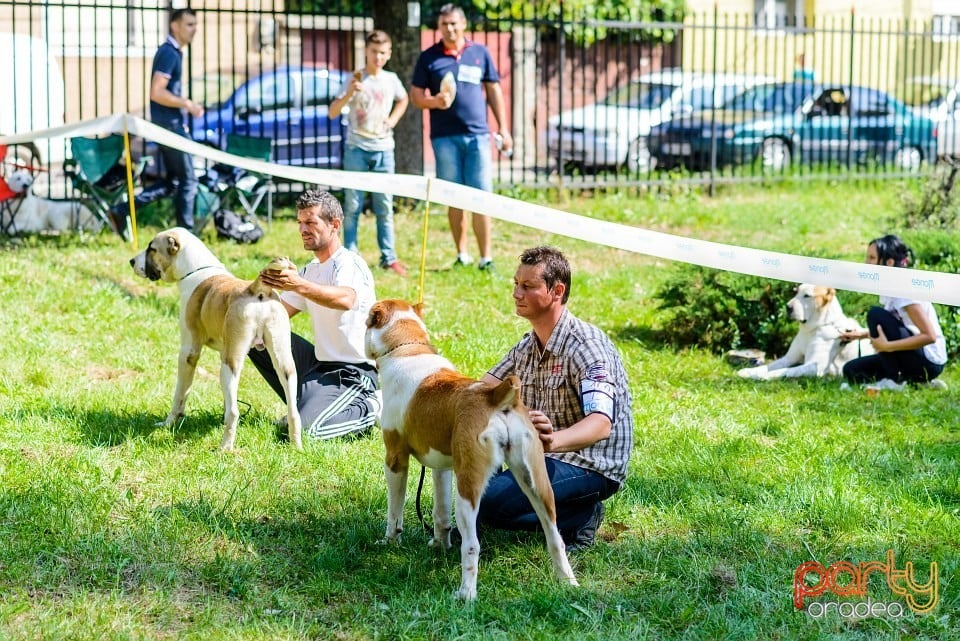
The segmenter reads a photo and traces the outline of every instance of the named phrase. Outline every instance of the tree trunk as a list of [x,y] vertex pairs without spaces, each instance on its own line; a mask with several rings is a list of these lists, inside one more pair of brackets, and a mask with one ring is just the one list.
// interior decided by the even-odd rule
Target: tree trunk
[[[392,38],[392,57],[386,68],[396,73],[409,93],[414,68],[420,52],[420,27],[407,27],[407,13],[406,4],[388,0],[372,0],[372,10],[375,28],[385,31]],[[422,112],[411,104],[394,131],[396,146],[396,172],[419,175],[423,173],[423,137]]]

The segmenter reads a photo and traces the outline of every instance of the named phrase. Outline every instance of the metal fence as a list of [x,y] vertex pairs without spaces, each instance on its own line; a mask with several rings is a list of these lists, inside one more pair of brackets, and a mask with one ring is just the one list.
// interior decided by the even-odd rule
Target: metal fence
[[[891,177],[925,170],[942,154],[960,154],[959,50],[957,37],[933,31],[933,24],[859,19],[852,15],[788,28],[758,26],[755,16],[714,14],[689,16],[683,23],[635,23],[566,19],[496,20],[470,15],[471,38],[488,46],[500,71],[517,152],[509,159],[496,156],[495,180],[501,187],[609,187],[684,182],[711,183],[801,178]],[[145,2],[0,0],[0,91],[11,99],[0,101],[0,133],[12,133],[119,112],[147,115],[151,57],[167,33],[167,10]],[[285,64],[330,70],[351,70],[363,64],[363,34],[375,26],[372,17],[360,15],[290,15],[279,2],[233,3],[224,0],[196,5],[201,30],[186,54],[184,86],[191,97],[211,108],[229,102],[236,88]],[[337,157],[309,147],[327,139],[341,145],[342,123],[321,123],[322,133],[295,130],[293,122],[308,105],[291,103],[263,86],[259,113],[260,134],[298,146],[280,161],[337,165]],[[38,141],[36,149],[13,149],[24,161],[55,164],[67,154],[66,141]],[[434,168],[427,130],[418,144],[398,150],[398,156],[416,154],[426,173]],[[421,49],[439,39],[435,30],[410,28]],[[414,61],[395,58],[390,65],[407,71]],[[412,107],[406,119],[427,119]],[[323,112],[324,105],[314,104],[311,114]]]

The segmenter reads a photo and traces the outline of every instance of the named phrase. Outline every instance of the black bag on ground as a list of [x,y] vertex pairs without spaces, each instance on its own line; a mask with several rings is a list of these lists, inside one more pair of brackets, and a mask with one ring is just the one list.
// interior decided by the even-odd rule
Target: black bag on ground
[[256,220],[239,214],[229,209],[220,208],[214,213],[213,222],[219,238],[230,239],[240,243],[252,244],[258,242],[265,233]]

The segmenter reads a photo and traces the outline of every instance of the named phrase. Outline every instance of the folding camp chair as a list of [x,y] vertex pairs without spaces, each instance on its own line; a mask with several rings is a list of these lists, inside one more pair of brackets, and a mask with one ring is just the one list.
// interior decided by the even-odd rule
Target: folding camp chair
[[[124,238],[128,239],[130,229],[126,167],[123,161],[125,153],[123,137],[116,133],[102,138],[89,138],[77,137],[70,140],[72,157],[64,162],[64,173],[69,176],[74,187],[81,195],[81,199],[102,222],[108,225]],[[144,156],[133,168],[133,177],[136,182],[150,159]]]
[[[0,235],[11,235],[16,228],[15,223],[15,218],[22,200],[22,195],[12,190],[2,175],[0,175]],[[0,153],[3,152],[2,146],[0,146]]]
[[[269,225],[272,220],[272,195],[273,185],[271,176],[249,171],[234,167],[218,164],[211,169],[219,175],[215,188],[219,193],[223,204],[227,206],[236,199],[247,215],[257,218],[256,212],[262,201],[266,198],[267,206],[267,221]],[[272,140],[267,138],[253,137],[230,133],[227,137],[226,152],[239,156],[269,162],[272,156]]]
[[[0,171],[0,235],[10,236],[14,234],[16,230],[16,216],[23,201],[23,194],[13,190],[6,180],[6,171]],[[6,161],[7,145],[0,145],[0,169],[6,169]]]

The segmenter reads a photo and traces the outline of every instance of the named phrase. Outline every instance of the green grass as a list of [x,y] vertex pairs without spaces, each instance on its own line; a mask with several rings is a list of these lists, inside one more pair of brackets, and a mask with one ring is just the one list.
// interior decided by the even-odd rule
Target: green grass
[[[951,364],[944,374],[950,393],[913,390],[871,398],[827,380],[756,383],[739,379],[722,359],[699,349],[669,350],[656,341],[660,320],[652,295],[669,263],[496,222],[496,273],[447,269],[454,258],[444,215],[429,220],[424,298],[430,330],[437,347],[466,373],[479,377],[528,327],[512,314],[511,289],[516,256],[527,246],[546,242],[564,248],[575,268],[570,308],[609,332],[624,355],[634,398],[636,445],[626,486],[609,502],[599,544],[572,559],[580,590],[556,584],[541,536],[492,533],[483,540],[478,602],[464,605],[451,597],[459,582],[459,554],[428,549],[412,508],[417,479],[409,482],[406,533],[400,546],[378,546],[387,510],[380,437],[308,445],[303,454],[277,442],[271,423],[283,407],[249,366],[242,375],[239,398],[247,402],[234,455],[218,455],[222,409],[216,354],[204,353],[185,421],[171,429],[156,426],[171,403],[178,340],[176,288],[135,278],[127,263],[133,250],[114,238],[29,240],[0,249],[0,321],[5,337],[0,346],[0,639],[797,639],[958,639],[956,613],[960,604],[960,431],[956,426],[960,378]],[[715,199],[619,193],[570,199],[568,209],[609,220],[707,239],[791,252],[826,251],[860,261],[865,241],[887,230],[882,221],[897,208],[897,186],[837,185],[722,190]],[[940,603],[931,615],[847,622],[834,615],[816,621],[791,607],[793,571],[804,561],[882,561],[892,548],[900,570],[910,560],[923,580],[932,561],[939,563]],[[274,254],[289,254],[301,265],[306,259],[288,211],[259,245],[241,246],[207,240],[234,273],[249,278]],[[409,279],[376,270],[378,296],[417,299],[422,219],[420,210],[397,214],[398,252],[412,268]],[[372,217],[361,221],[361,248],[370,265],[378,262]],[[897,600],[881,582],[870,582],[872,600]],[[305,318],[297,317],[294,329],[309,333]],[[428,514],[432,493],[428,480],[423,501]],[[143,229],[141,246],[157,231]]]

